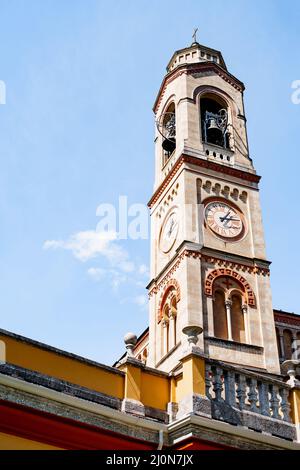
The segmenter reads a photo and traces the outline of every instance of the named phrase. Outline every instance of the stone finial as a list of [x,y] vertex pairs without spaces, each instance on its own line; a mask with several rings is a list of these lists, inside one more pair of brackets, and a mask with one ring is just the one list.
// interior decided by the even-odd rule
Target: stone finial
[[128,332],[124,337],[124,341],[127,351],[127,356],[130,357],[134,357],[133,351],[135,346],[137,342],[137,337],[134,333]]
[[291,387],[295,387],[298,381],[296,378],[297,372],[297,368],[299,372],[300,366],[300,360],[287,360],[282,363],[282,368],[283,372],[288,374],[287,375],[289,376],[289,380],[287,382]]
[[184,327],[182,331],[187,337],[188,343],[191,345],[196,345],[198,341],[198,336],[203,332],[203,328],[202,327],[193,325],[194,326],[188,326]]

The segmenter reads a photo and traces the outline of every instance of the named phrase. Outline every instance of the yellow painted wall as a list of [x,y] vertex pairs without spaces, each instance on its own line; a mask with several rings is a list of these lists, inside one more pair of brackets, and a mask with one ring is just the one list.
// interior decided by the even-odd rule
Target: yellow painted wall
[[296,424],[300,424],[300,390],[298,389],[293,389],[290,393],[289,397],[291,408],[291,414],[292,422]]
[[27,439],[7,434],[0,433],[0,450],[62,450],[60,448]]
[[162,410],[166,410],[167,404],[170,400],[170,379],[167,377],[163,377],[152,374],[147,372],[143,372],[142,376],[141,385],[141,402],[146,406],[157,408]]
[[56,353],[51,351],[44,350],[36,346],[28,344],[19,340],[0,334],[0,340],[4,341],[6,348],[6,362],[61,379],[119,398],[123,398],[124,390],[124,377],[118,374],[108,371],[104,368],[98,367],[94,367]]
[[205,362],[203,358],[195,357],[191,357],[183,361],[183,373],[175,379],[175,401],[178,402],[182,400],[186,395],[193,394],[197,394],[205,396]]
[[175,396],[173,401],[177,402],[177,403],[183,399],[187,394],[187,392],[184,380],[182,375],[179,376],[175,378]]

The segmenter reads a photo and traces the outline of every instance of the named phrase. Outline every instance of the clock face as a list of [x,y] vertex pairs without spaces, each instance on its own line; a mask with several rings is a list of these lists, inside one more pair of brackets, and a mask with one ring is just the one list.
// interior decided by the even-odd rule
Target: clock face
[[166,253],[170,251],[176,239],[178,232],[179,227],[178,216],[178,212],[176,207],[167,216],[162,226],[160,237],[160,247],[163,252]]
[[205,209],[205,220],[208,227],[217,235],[230,241],[234,241],[241,238],[243,236],[245,228],[242,215],[239,211],[230,205],[224,202],[220,201],[215,201],[208,203]]

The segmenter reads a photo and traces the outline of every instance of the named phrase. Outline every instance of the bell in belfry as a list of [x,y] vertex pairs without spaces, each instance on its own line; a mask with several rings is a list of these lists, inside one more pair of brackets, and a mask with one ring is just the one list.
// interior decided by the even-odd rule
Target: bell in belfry
[[163,140],[162,145],[163,149],[167,152],[171,153],[175,150],[176,146],[176,142],[174,138],[167,138]]
[[210,117],[207,122],[207,131],[209,131],[213,129],[217,129],[220,130],[217,122],[217,118],[214,116],[215,117]]
[[223,147],[225,144],[225,135],[227,124],[227,112],[225,109],[221,109],[218,113],[213,113],[206,110],[205,117],[205,132],[206,142],[214,144]]

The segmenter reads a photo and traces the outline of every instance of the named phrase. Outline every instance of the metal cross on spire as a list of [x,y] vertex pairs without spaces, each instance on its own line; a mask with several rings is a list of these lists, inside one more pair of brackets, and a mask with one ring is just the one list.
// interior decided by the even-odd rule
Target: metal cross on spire
[[192,36],[193,40],[193,43],[196,43],[197,41],[197,36],[198,28],[194,28],[194,32]]

